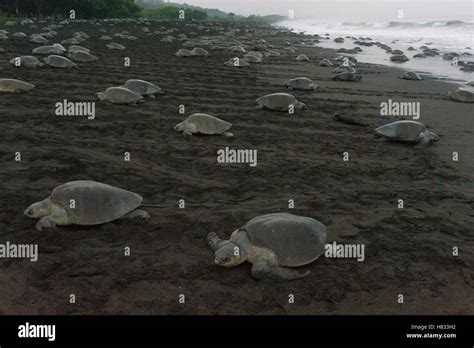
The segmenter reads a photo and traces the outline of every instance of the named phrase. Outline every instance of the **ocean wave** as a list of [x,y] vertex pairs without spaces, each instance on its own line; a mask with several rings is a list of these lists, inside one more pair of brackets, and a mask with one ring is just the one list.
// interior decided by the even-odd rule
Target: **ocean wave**
[[343,26],[363,28],[375,28],[379,29],[384,28],[410,29],[420,27],[420,28],[435,27],[439,28],[442,27],[457,27],[455,28],[467,27],[472,28],[474,25],[474,21],[450,20],[448,21],[436,21],[420,22],[398,21],[392,21],[383,23],[363,22],[352,23],[348,22],[342,23]]

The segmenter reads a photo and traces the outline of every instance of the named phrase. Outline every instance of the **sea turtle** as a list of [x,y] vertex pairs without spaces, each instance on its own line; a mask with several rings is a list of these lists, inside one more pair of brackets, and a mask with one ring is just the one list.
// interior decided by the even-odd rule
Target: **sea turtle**
[[290,106],[294,108],[294,111],[298,111],[306,106],[305,104],[298,101],[294,95],[286,93],[274,93],[261,97],[256,100],[259,105],[255,108],[260,109],[266,108],[270,110],[280,111],[284,111],[288,112],[290,110]]
[[448,99],[460,102],[473,103],[474,103],[474,93],[471,91],[466,90],[462,89],[460,89],[453,92],[447,92],[446,97],[447,95]]
[[125,50],[125,46],[122,45],[117,43],[110,43],[105,46],[110,50]]
[[247,261],[253,264],[251,272],[253,277],[257,279],[267,278],[275,280],[291,280],[304,278],[309,275],[311,271],[299,272],[285,267],[298,267],[306,265],[315,261],[324,253],[327,234],[325,226],[316,220],[311,218],[284,213],[273,213],[255,217],[243,226],[232,233],[229,240],[221,240],[216,233],[209,233],[207,237],[209,246],[215,251],[214,264],[228,268],[233,267]]
[[342,65],[332,70],[332,72],[337,74],[340,73],[348,72],[351,73],[356,73],[356,69],[355,68],[351,66],[346,66]]
[[224,65],[231,67],[247,67],[251,65],[246,61],[242,59],[240,59],[236,57],[237,58],[232,58],[225,62]]
[[310,60],[305,54],[301,54],[297,56],[296,59],[298,61],[310,61]]
[[71,51],[67,56],[77,62],[89,62],[96,61],[98,58],[87,52],[81,51]]
[[439,139],[438,135],[426,129],[425,125],[419,122],[410,120],[402,120],[387,124],[382,126],[375,129],[375,132],[381,135],[390,139],[402,142],[415,143],[426,144],[432,141],[438,141]]
[[209,56],[209,52],[204,49],[199,47],[195,47],[191,52],[196,56],[201,56],[205,57]]
[[318,64],[320,66],[331,67],[335,66],[334,65],[331,61],[327,59],[325,59],[321,60]]
[[31,205],[23,213],[30,218],[40,219],[35,228],[41,231],[44,228],[66,225],[94,225],[106,223],[122,218],[137,218],[148,219],[149,215],[144,211],[136,209],[141,205],[143,198],[138,194],[102,183],[87,180],[85,181],[73,181],[59,186],[54,189],[49,197]]
[[318,84],[317,86],[313,81],[308,78],[304,77],[299,77],[297,78],[291,79],[285,82],[285,84],[289,89],[302,90],[314,90],[318,88]]
[[102,101],[106,101],[115,104],[135,104],[138,102],[143,100],[143,97],[139,94],[128,89],[124,87],[110,87],[105,90],[105,92],[100,92],[96,94],[97,98]]
[[390,61],[402,63],[407,61],[410,59],[403,54],[396,54],[390,57]]
[[46,46],[41,46],[34,49],[32,51],[33,54],[62,54],[63,52],[59,47],[51,46],[53,45],[50,45]]
[[72,68],[76,66],[76,64],[67,58],[57,55],[51,55],[43,59],[43,61],[50,66],[56,68]]
[[35,35],[30,38],[30,42],[40,44],[46,44],[50,42],[44,37],[39,35]]
[[126,83],[121,87],[124,87],[138,94],[152,98],[154,98],[156,93],[157,94],[164,94],[159,86],[156,85],[146,81],[137,79],[133,79],[126,81]]
[[400,79],[413,80],[423,80],[423,79],[417,72],[413,71],[406,71],[400,78]]
[[90,50],[84,47],[75,45],[73,45],[69,47],[68,50],[70,52],[82,51],[83,52],[90,53]]
[[186,120],[176,125],[174,128],[175,131],[182,132],[185,136],[189,136],[193,134],[197,134],[214,135],[222,134],[226,136],[233,136],[233,134],[227,131],[232,127],[232,124],[213,116],[207,114],[201,113],[194,113],[187,117]]
[[341,72],[343,73],[336,74],[332,79],[336,81],[352,81],[357,82],[361,80],[362,78],[362,76],[352,72]]
[[175,56],[184,57],[192,57],[196,56],[196,54],[189,50],[185,49],[179,49],[175,54]]
[[11,64],[16,66],[17,67],[21,67],[32,68],[44,66],[44,64],[39,60],[35,57],[31,56],[21,56],[11,59],[10,62]]
[[259,57],[251,54],[246,54],[242,60],[247,62],[249,63],[253,63],[257,64],[262,63],[262,59]]
[[0,79],[0,92],[24,92],[32,89],[36,86],[35,85],[20,80],[14,79]]

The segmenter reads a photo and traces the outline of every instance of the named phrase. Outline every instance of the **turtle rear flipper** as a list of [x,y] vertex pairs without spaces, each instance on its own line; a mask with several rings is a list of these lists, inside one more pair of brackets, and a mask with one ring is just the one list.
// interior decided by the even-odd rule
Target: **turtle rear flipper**
[[311,273],[308,269],[302,273],[297,271],[281,267],[276,266],[266,263],[260,262],[256,262],[252,267],[252,276],[257,279],[261,279],[284,280],[282,281],[289,280],[301,279],[307,277]]

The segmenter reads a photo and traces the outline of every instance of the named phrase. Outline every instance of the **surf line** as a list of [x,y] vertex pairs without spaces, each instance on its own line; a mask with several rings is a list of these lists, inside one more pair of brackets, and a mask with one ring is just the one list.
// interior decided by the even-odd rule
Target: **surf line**
[[0,244],[0,258],[29,258],[31,262],[36,262],[38,259],[38,244],[13,244],[8,241],[4,244]]
[[219,149],[217,152],[217,162],[221,164],[249,164],[250,167],[257,167],[257,149],[230,149],[228,146],[223,149]]
[[87,116],[88,120],[95,119],[95,102],[69,102],[66,98],[61,102],[57,102],[55,105],[55,114],[58,116]]

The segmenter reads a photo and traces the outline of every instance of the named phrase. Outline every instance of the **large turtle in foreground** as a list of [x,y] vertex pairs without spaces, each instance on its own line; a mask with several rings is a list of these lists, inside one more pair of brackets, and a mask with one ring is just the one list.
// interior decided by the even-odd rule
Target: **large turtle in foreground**
[[265,108],[270,110],[279,111],[284,111],[288,112],[291,105],[294,109],[294,111],[298,111],[306,106],[305,104],[298,101],[294,95],[286,93],[274,93],[259,98],[255,101],[259,104],[256,108],[261,109]]
[[229,240],[221,240],[216,233],[210,233],[207,237],[208,243],[215,252],[215,264],[224,267],[234,267],[246,261],[252,263],[252,276],[258,279],[265,278],[280,280],[290,280],[303,278],[310,274],[311,271],[299,272],[285,267],[298,267],[306,265],[318,259],[324,252],[327,235],[326,227],[315,219],[284,213],[274,213],[256,217],[249,221],[246,225],[232,233]]
[[111,87],[107,89],[106,88],[105,92],[100,92],[96,94],[97,98],[102,101],[106,101],[113,104],[135,104],[142,101],[143,97],[139,94],[132,91],[124,87]]
[[15,79],[0,79],[0,92],[24,92],[32,89],[36,86],[35,85],[30,83]]
[[375,131],[377,133],[392,140],[403,142],[414,143],[427,144],[431,141],[438,141],[439,139],[438,135],[426,129],[425,125],[419,122],[410,120],[401,120],[403,121],[398,121],[378,127]]
[[232,124],[213,116],[207,114],[201,113],[194,113],[186,118],[186,120],[176,125],[174,128],[175,131],[183,132],[184,136],[189,136],[193,134],[218,135],[219,133],[230,137],[234,135],[228,131],[232,126]]
[[134,218],[148,219],[149,215],[144,211],[136,210],[141,204],[143,200],[141,196],[135,193],[105,184],[93,181],[72,181],[57,187],[53,190],[50,196],[45,199],[30,206],[25,210],[24,214],[31,218],[39,219],[36,228],[41,231],[44,228],[65,225],[94,225],[106,223],[122,218]]

